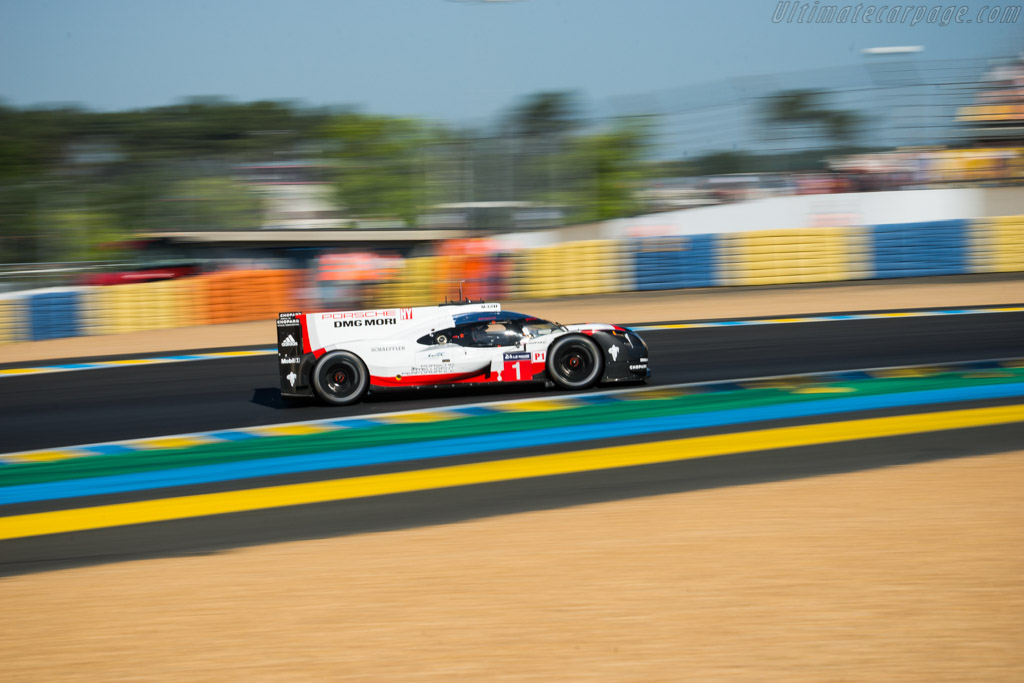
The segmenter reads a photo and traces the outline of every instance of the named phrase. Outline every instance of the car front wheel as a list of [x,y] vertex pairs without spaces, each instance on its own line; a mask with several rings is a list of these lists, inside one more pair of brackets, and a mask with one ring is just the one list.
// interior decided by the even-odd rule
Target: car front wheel
[[548,369],[552,380],[560,387],[566,389],[585,389],[596,385],[602,376],[603,368],[603,357],[598,344],[589,337],[582,335],[566,335],[554,341],[548,351]]

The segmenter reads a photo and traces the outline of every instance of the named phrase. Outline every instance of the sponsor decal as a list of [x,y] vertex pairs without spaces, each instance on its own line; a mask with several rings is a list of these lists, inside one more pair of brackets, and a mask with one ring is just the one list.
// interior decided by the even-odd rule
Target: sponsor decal
[[297,377],[296,373],[292,370],[286,377],[289,381],[292,388],[294,388]]
[[[423,364],[415,367],[405,374],[409,377],[428,375],[442,375],[447,377],[451,377],[453,373],[452,366],[440,363],[434,364]],[[458,373],[459,375],[472,376],[483,373],[488,370],[489,365],[477,369]]]
[[279,360],[282,365],[297,364],[302,360],[298,357],[284,357]]
[[368,319],[356,319],[334,320],[334,328],[371,326],[388,325],[397,325],[397,319],[393,318],[379,318],[375,319],[372,318]]
[[546,352],[541,351],[539,352],[533,352],[532,361],[535,363],[541,363],[545,362],[546,358]]
[[371,347],[371,352],[387,352],[404,351],[405,347],[401,345],[393,345],[389,346],[385,346]]
[[399,310],[401,314],[400,316],[402,320],[412,320],[413,316],[413,310],[410,308],[404,308]]
[[[320,315],[321,319],[343,320],[362,319],[371,319],[390,318],[394,323],[397,319],[400,312],[396,309],[389,309],[387,310],[349,311],[322,313]],[[411,309],[404,309],[410,311],[410,319],[411,317]],[[404,317],[403,313],[403,319],[409,319]]]
[[634,371],[639,371],[646,370],[648,366],[645,362],[640,364],[633,364],[629,365],[629,370]]
[[532,358],[530,352],[526,351],[519,351],[515,352],[505,352],[503,355],[503,361],[507,362],[510,361],[528,361]]
[[616,361],[618,355],[620,351],[620,347],[618,345],[614,345],[609,349],[609,353],[613,361]]
[[281,343],[281,347],[293,347],[298,345],[294,338],[290,333]]
[[644,357],[643,357],[639,359],[639,362],[644,363],[648,362],[648,358]]
[[441,374],[445,374],[448,368],[442,364],[424,364],[414,368],[407,374],[412,375],[422,375]]
[[434,358],[439,357],[445,354],[447,352],[443,351],[435,351],[437,352],[432,352],[427,354],[428,359],[429,358]]

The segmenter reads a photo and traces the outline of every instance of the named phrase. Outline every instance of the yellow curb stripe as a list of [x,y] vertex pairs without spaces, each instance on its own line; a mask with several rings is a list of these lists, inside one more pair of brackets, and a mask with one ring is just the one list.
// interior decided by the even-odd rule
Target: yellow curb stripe
[[374,418],[374,421],[382,424],[411,424],[430,423],[464,418],[466,415],[443,410],[434,412],[430,411],[384,416]]
[[223,514],[461,486],[644,465],[738,453],[760,451],[971,427],[997,425],[1024,421],[1024,404],[789,427],[624,446],[592,449],[403,472],[108,505],[12,516],[0,519],[0,539],[10,539]]
[[916,368],[901,368],[886,370],[873,371],[869,373],[872,377],[879,378],[897,378],[920,377],[928,377],[948,371],[941,368],[918,367]]
[[162,359],[123,359],[121,360],[101,361],[101,365],[128,365],[151,364],[158,362]]
[[837,386],[831,387],[826,386],[824,387],[810,387],[795,389],[790,393],[801,394],[821,394],[844,393],[849,393],[857,391],[854,388]]
[[336,427],[325,425],[300,424],[298,425],[288,425],[252,428],[241,430],[247,433],[262,436],[297,436],[317,434],[335,430]]
[[186,448],[215,442],[219,440],[212,437],[204,436],[193,436],[189,437],[160,437],[156,438],[132,441],[125,445],[133,448],[150,450],[153,449],[173,449]]
[[37,451],[20,454],[3,456],[4,461],[12,464],[25,463],[34,463],[49,462],[81,457],[86,453],[76,449],[53,449],[55,450]]
[[634,400],[655,400],[676,398],[682,396],[692,393],[681,389],[652,389],[616,395],[617,400],[631,401]]
[[537,412],[554,411],[576,407],[580,405],[579,401],[572,399],[564,399],[562,400],[531,400],[491,406],[494,409],[503,412]]

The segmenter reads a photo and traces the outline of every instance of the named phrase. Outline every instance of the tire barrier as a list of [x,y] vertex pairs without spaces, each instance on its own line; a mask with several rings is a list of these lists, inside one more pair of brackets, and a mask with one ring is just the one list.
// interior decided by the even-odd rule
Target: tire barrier
[[703,234],[685,237],[661,238],[646,238],[635,241],[635,281],[637,291],[709,287],[715,285],[715,246],[718,235]]
[[1024,271],[1024,215],[1019,215],[989,219],[977,222],[972,227],[970,237],[970,267],[972,272],[1007,272]]
[[212,273],[194,278],[195,324],[210,324],[252,321],[275,318],[280,311],[294,310],[296,305],[295,284],[302,281],[303,272],[294,270],[242,270]]
[[22,300],[14,297],[5,297],[0,299],[0,344],[8,344],[11,342],[20,341],[17,337],[18,330],[22,330]]
[[443,299],[436,298],[435,292],[444,289],[436,276],[438,268],[438,258],[433,256],[406,259],[391,282],[381,283],[372,287],[368,297],[368,305],[377,308],[384,308],[402,305],[407,306],[417,306],[432,305]]
[[21,341],[26,338],[23,317],[23,297],[15,294],[0,296],[0,344]]
[[590,240],[586,241],[569,242],[529,249],[519,264],[525,278],[516,283],[515,292],[523,298],[542,298],[632,291],[634,285],[632,257],[627,243],[621,240]]
[[457,300],[461,281],[463,297],[475,300],[492,300],[504,298],[510,290],[511,274],[516,271],[507,255],[498,254],[443,253],[435,256],[425,256],[406,259],[395,277],[389,282],[379,283],[370,287],[367,302],[368,306],[379,308],[398,306],[430,306],[446,299]]
[[[434,255],[408,258],[387,271],[388,281],[359,283],[353,290],[354,306],[382,307],[431,305],[457,297],[461,279],[464,297],[488,300],[552,298],[562,296],[739,285],[748,286],[977,273],[1024,271],[1024,214],[973,221],[961,220],[852,227],[835,227],[581,241],[499,251],[494,243],[470,240],[441,244]],[[195,325],[274,319],[280,311],[297,310],[309,274],[299,270],[236,270],[157,282],[19,292],[0,296],[0,343],[152,330]]]
[[910,223],[879,225],[869,227],[872,243],[871,264],[874,272],[868,277],[879,278],[892,278],[962,274],[969,272],[967,221],[958,220],[927,223]]
[[28,296],[26,302],[28,339],[34,341],[79,336],[80,332],[79,302],[80,294],[76,289],[37,292]]
[[748,286],[821,282],[848,280],[863,276],[867,254],[861,230],[857,228],[815,228],[787,230],[757,231],[719,235],[716,257],[716,284]]
[[280,311],[295,309],[304,272],[295,270],[259,270],[255,271],[228,271],[175,280],[106,286],[93,286],[19,293],[0,298],[0,343],[27,340],[39,340],[86,335],[113,334],[226,322],[254,321],[275,318]]

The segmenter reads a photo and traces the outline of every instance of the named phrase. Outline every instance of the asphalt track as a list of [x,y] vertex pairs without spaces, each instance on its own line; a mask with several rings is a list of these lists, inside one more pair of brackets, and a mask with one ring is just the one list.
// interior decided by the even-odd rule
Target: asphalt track
[[[0,452],[16,451],[332,417],[366,415],[543,394],[535,388],[396,392],[381,394],[360,405],[339,408],[307,403],[284,404],[279,395],[276,361],[272,355],[241,358],[4,378],[0,382]],[[654,331],[642,333],[651,350],[652,386],[775,375],[1024,356],[1024,313],[998,313],[962,316],[860,320],[797,324]]]
[[[794,447],[418,491],[25,538],[0,542],[0,575],[135,558],[213,552],[226,547],[450,522],[467,518],[638,496],[832,473],[945,458],[1021,449],[1024,445],[1024,422],[1008,423]],[[536,390],[391,393],[354,407],[332,408],[307,404],[283,405],[277,393],[274,356],[256,357],[7,378],[0,381],[0,448],[4,452],[178,433],[456,405],[545,394]],[[876,367],[940,363],[1024,356],[1024,313],[1003,313],[950,317],[903,318],[727,328],[650,331],[643,333],[651,349],[654,386],[671,384]],[[655,449],[666,439],[732,433],[736,428],[717,428],[626,438],[602,438],[582,444],[587,448],[644,443]],[[934,411],[1019,405],[1019,397],[953,402],[930,408]],[[511,442],[505,451],[488,455],[488,460],[529,456],[576,448],[518,448]],[[762,422],[758,429],[821,423],[821,419],[802,418]],[[858,418],[909,415],[917,410],[900,407],[862,412]],[[317,480],[317,475],[254,482],[258,485]],[[168,495],[189,495],[219,488],[179,487]],[[402,471],[403,466],[384,466],[370,472]],[[93,504],[117,503],[114,498],[98,497]],[[23,514],[32,510],[9,509],[5,514]],[[471,463],[480,459],[470,456],[457,461]]]

